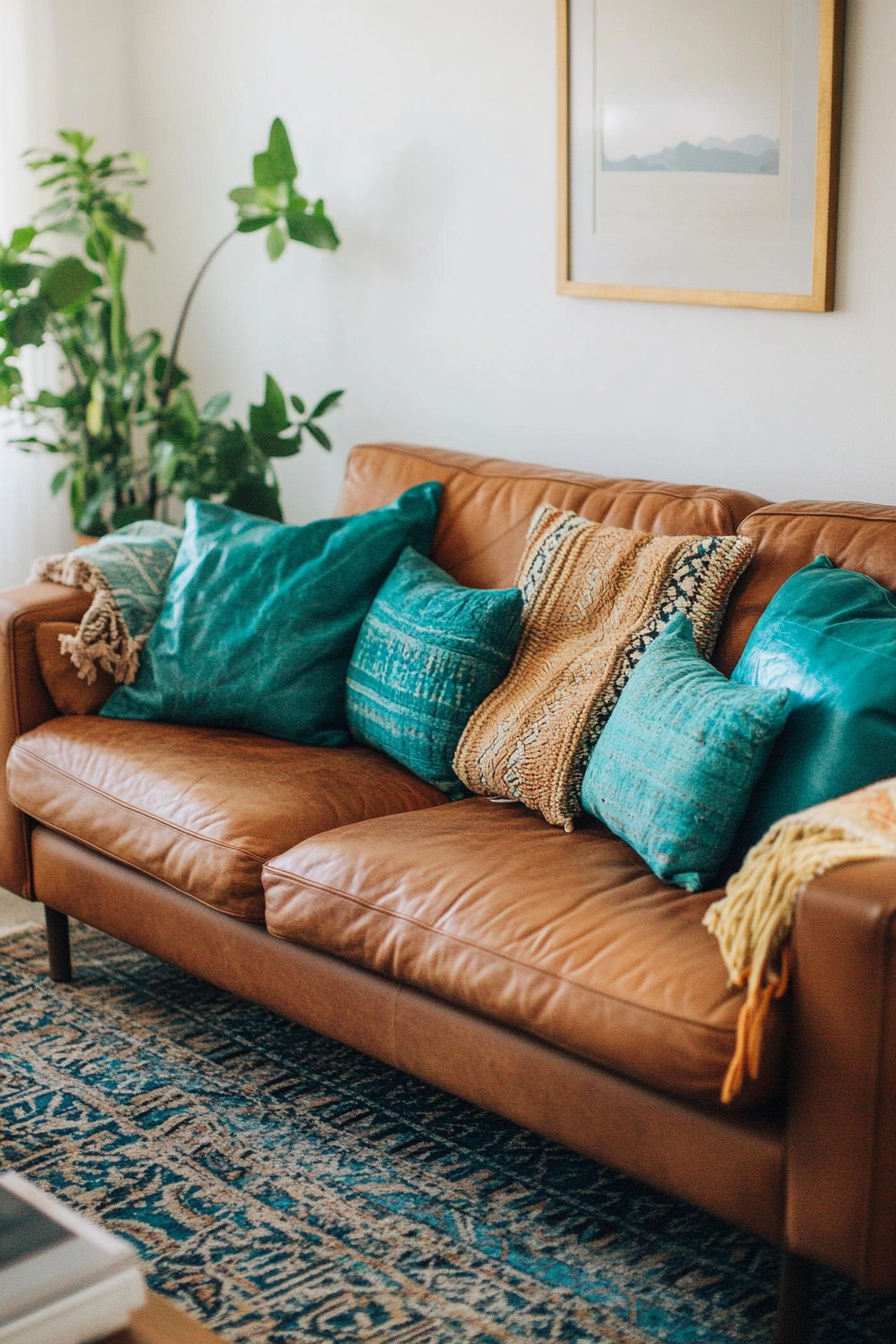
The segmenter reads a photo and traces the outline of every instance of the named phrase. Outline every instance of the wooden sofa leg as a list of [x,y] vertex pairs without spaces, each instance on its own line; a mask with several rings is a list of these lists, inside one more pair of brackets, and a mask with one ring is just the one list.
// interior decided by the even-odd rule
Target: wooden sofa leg
[[59,983],[69,983],[72,978],[72,972],[68,916],[45,906],[46,933],[50,975],[53,981]]
[[813,1267],[810,1261],[785,1249],[782,1253],[780,1284],[777,1319],[773,1337],[773,1344],[809,1344],[811,1289]]

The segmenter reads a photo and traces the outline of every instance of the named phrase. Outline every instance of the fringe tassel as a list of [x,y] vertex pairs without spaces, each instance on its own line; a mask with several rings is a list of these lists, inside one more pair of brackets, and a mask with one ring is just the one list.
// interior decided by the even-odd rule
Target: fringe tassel
[[754,1081],[759,1076],[763,1032],[773,999],[782,998],[788,987],[791,955],[789,946],[783,949],[781,970],[777,977],[756,991],[750,992],[741,1008],[738,1019],[735,1051],[724,1080],[720,1100],[728,1105],[742,1090],[747,1073]]
[[790,937],[797,895],[806,882],[844,863],[893,856],[896,848],[891,840],[874,838],[866,829],[836,822],[831,813],[834,804],[819,807],[778,821],[749,853],[743,866],[728,882],[725,896],[708,908],[703,923],[718,940],[731,985],[748,990],[738,1020],[735,1051],[723,1084],[721,1099],[727,1105],[740,1093],[747,1076],[756,1080],[760,1069],[763,1032],[773,1001],[783,996],[788,987],[791,965]]
[[61,652],[69,655],[81,679],[91,686],[96,680],[98,665],[113,676],[117,683],[133,684],[139,665],[139,655],[147,640],[148,634],[132,638],[102,570],[76,552],[42,558],[34,562],[28,582],[51,582],[78,588],[95,594],[76,635],[59,635]]

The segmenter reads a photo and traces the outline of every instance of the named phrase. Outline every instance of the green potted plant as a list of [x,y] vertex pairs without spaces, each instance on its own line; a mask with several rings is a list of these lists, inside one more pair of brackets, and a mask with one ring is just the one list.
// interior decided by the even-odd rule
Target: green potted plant
[[[61,151],[28,153],[27,167],[41,175],[39,186],[48,202],[0,248],[0,403],[28,428],[16,441],[24,450],[57,453],[63,460],[52,482],[53,493],[67,489],[75,531],[93,537],[140,519],[168,516],[172,499],[211,498],[262,516],[283,519],[273,459],[299,453],[306,433],[328,450],[331,442],[318,421],[340,401],[341,391],[329,392],[309,411],[297,395],[286,399],[276,380],[267,374],[263,401],[249,407],[248,424],[224,417],[231,397],[221,392],[199,407],[178,356],[184,326],[198,286],[218,252],[234,235],[265,230],[268,256],[275,262],[291,241],[334,251],[340,242],[321,200],[311,202],[295,188],[298,172],[286,129],[279,118],[271,125],[268,148],[253,158],[253,183],[229,193],[237,209],[235,227],[213,248],[188,292],[169,352],[158,330],[130,333],[125,288],[128,248],[134,244],[151,246],[145,226],[132,213],[132,192],[146,183],[146,162],[132,152],[91,157],[94,139],[77,131],[60,131]],[[54,385],[31,390],[22,370],[22,350],[47,344],[58,350],[60,370]],[[44,245],[53,235],[78,239],[77,252],[61,256]]]

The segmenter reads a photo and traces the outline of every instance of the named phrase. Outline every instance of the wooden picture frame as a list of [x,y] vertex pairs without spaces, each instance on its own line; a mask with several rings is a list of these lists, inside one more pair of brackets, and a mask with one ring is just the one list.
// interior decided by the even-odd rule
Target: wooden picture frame
[[[568,296],[820,312],[833,310],[845,0],[722,0],[730,27],[698,0],[557,0],[558,94],[558,293]],[[682,133],[692,127],[711,130],[702,140]],[[733,139],[719,139],[715,120]],[[675,17],[676,27],[662,27],[667,14]]]

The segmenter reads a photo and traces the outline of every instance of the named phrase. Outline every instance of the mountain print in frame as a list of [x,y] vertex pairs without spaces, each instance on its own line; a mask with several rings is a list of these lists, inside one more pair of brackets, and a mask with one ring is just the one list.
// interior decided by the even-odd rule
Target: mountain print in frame
[[558,0],[559,206],[558,291],[571,296],[823,311],[834,308],[834,263],[844,0]]

